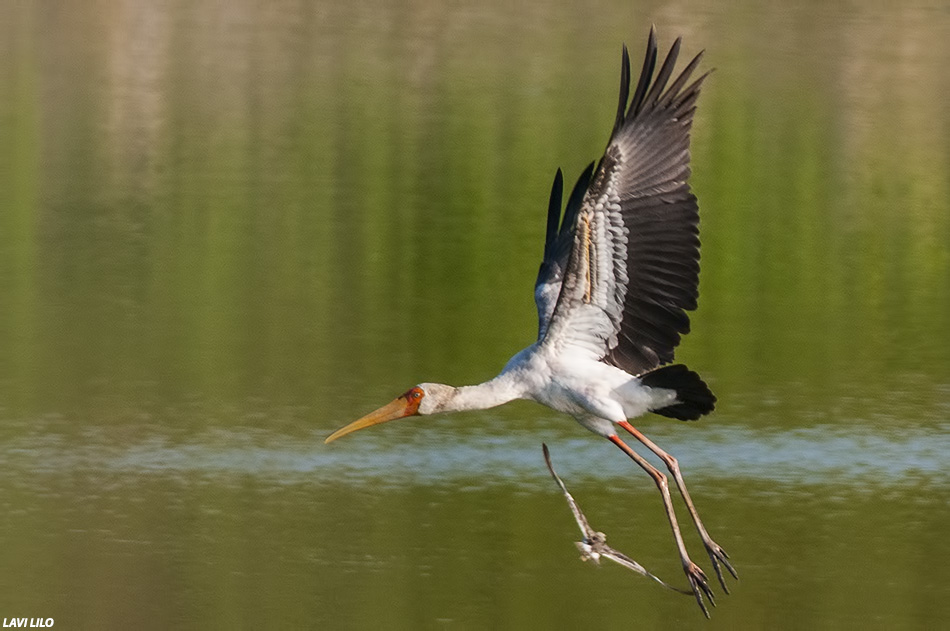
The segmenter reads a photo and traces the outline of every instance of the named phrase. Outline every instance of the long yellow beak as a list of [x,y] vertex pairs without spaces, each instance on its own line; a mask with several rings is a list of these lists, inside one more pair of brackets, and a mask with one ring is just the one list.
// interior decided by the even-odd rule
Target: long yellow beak
[[414,396],[417,388],[414,388],[386,405],[355,421],[337,430],[325,439],[325,445],[345,435],[371,426],[417,414],[421,394]]

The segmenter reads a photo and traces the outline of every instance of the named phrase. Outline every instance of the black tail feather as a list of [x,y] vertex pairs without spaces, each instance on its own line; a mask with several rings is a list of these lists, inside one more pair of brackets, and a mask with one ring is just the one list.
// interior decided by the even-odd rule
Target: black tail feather
[[683,364],[674,364],[655,369],[640,376],[641,383],[649,387],[669,389],[676,391],[676,401],[672,404],[652,411],[657,414],[681,420],[696,420],[715,409],[716,398],[705,383],[696,372],[690,370]]

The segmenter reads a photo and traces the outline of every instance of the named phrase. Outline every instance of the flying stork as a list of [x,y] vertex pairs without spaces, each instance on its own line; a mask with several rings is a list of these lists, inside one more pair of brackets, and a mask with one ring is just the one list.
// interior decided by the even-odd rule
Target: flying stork
[[612,442],[649,474],[659,489],[690,589],[705,614],[704,596],[716,604],[704,571],[690,559],[677,522],[666,476],[619,438],[621,428],[664,461],[681,494],[723,589],[728,593],[721,566],[738,579],[725,551],[710,538],[690,497],[676,459],[654,443],[628,421],[649,412],[689,422],[713,411],[716,398],[699,375],[681,364],[673,364],[675,347],[689,330],[688,312],[697,308],[699,264],[698,206],[688,184],[690,131],[701,86],[708,72],[689,82],[703,55],[700,51],[670,83],[682,43],[677,38],[657,73],[656,29],[651,29],[642,70],[631,99],[629,54],[623,47],[618,112],[607,147],[596,169],[592,162],[582,173],[569,196],[562,216],[563,177],[559,168],[554,179],[548,209],[544,251],[534,291],[539,323],[537,341],[513,356],[498,376],[478,385],[456,387],[434,383],[417,384],[390,403],[330,434],[326,443],[363,428],[401,418],[489,408],[517,399],[529,399],[574,416],[581,425]]

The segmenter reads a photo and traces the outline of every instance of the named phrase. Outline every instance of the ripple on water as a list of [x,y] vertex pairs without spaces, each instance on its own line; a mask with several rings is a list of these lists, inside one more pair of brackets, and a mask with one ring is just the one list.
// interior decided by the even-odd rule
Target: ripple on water
[[[437,430],[399,445],[373,433],[349,444],[323,445],[320,435],[307,439],[253,429],[227,430],[218,429],[193,436],[186,442],[154,432],[130,443],[116,443],[107,429],[85,432],[81,441],[40,434],[11,440],[0,454],[0,466],[8,479],[28,474],[87,471],[115,474],[222,477],[251,475],[285,482],[404,484],[409,482],[490,484],[495,483],[548,484],[539,445],[546,439],[559,472],[571,478],[615,479],[630,475],[630,463],[612,452],[611,446],[595,436],[549,440],[540,433],[521,432],[510,435],[450,436],[450,430]],[[674,428],[651,433],[656,442],[675,455],[691,479],[750,478],[794,484],[822,483],[833,477],[839,484],[903,484],[909,482],[938,485],[950,483],[950,425],[931,430],[911,429],[892,434],[870,433],[866,427],[829,425],[789,430],[710,427],[679,432]]]

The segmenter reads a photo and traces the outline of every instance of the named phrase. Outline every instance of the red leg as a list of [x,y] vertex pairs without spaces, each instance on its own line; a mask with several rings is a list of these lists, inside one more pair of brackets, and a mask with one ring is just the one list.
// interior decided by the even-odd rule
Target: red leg
[[607,438],[623,451],[651,476],[661,493],[668,520],[671,526],[677,548],[692,591],[701,609],[708,618],[709,614],[703,600],[704,594],[715,607],[714,596],[708,584],[708,580],[701,568],[690,560],[676,518],[666,476],[654,467],[625,443],[616,435],[612,435]]
[[617,423],[635,437],[656,455],[663,460],[672,475],[687,506],[693,521],[709,555],[718,578],[724,590],[728,594],[729,592],[724,580],[720,564],[724,566],[734,578],[738,579],[738,575],[728,560],[728,556],[724,550],[712,540],[701,521],[697,511],[691,499],[682,476],[677,460],[671,455],[660,448],[627,421]]

